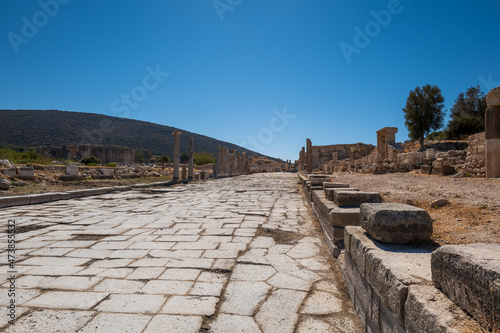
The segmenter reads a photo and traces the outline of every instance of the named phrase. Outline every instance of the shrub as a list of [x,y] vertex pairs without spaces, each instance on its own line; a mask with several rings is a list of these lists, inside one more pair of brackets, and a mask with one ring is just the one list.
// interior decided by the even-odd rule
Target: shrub
[[81,159],[80,163],[82,163],[86,165],[87,166],[93,166],[100,165],[102,161],[94,156],[88,156],[90,157],[86,157],[82,159]]
[[201,152],[199,153],[195,153],[194,156],[194,164],[197,165],[211,164],[215,163],[215,159],[213,155],[209,153],[205,152]]

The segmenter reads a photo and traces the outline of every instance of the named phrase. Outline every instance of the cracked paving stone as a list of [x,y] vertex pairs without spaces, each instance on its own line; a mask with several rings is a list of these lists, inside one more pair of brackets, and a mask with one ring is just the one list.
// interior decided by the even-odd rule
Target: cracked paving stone
[[221,306],[221,311],[225,313],[242,315],[245,316],[249,316],[253,315],[259,305],[266,297],[271,288],[272,287],[263,282],[240,282],[237,281],[229,283],[224,295],[225,300]]
[[307,293],[306,292],[280,289],[277,290],[273,291],[269,298],[264,303],[255,317],[257,322],[263,328],[265,332],[282,333],[292,333],[298,318],[297,313],[301,304]]
[[50,308],[58,308],[63,309],[67,308],[72,309],[81,309],[85,310],[90,309],[109,295],[108,293],[88,292],[77,292],[49,291],[25,303],[25,306],[31,307]]
[[10,325],[2,332],[15,333],[24,333],[29,332],[34,333],[41,332],[76,332],[81,328],[91,319],[95,312],[96,311],[78,311],[56,310],[50,310],[44,309],[42,310],[37,310],[17,320],[14,325]]
[[201,315],[210,316],[214,314],[216,305],[220,299],[216,297],[185,296],[171,296],[160,312],[169,314],[190,315]]
[[152,317],[147,315],[133,314],[105,313],[100,313],[78,333],[113,333],[136,332],[141,332],[146,326]]
[[247,281],[264,281],[268,279],[277,272],[272,266],[257,265],[237,264],[234,269],[231,278],[232,280]]
[[311,287],[311,282],[303,280],[299,278],[283,273],[279,272],[270,279],[268,281],[269,284],[276,288],[287,289],[299,290],[304,291],[309,291]]
[[219,314],[216,320],[212,323],[210,332],[215,333],[232,333],[236,332],[241,333],[262,333],[258,326],[255,322],[252,317],[224,314]]
[[157,313],[165,302],[166,298],[160,295],[141,295],[119,294],[109,296],[111,297],[98,305],[97,310],[105,312],[128,313],[143,313],[147,314],[152,313]]
[[326,315],[326,314],[335,313],[342,311],[341,305],[339,303],[338,299],[332,294],[327,292],[321,291],[314,291],[306,300],[303,308],[301,312],[303,314]]
[[163,332],[167,329],[168,333],[198,333],[201,327],[202,323],[202,317],[196,316],[184,316],[166,315],[160,314],[155,316],[154,316],[144,332],[145,333],[152,333]]

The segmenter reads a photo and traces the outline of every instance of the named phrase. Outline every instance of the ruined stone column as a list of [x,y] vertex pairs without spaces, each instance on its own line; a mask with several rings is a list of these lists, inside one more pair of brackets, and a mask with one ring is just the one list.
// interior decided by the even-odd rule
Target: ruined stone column
[[181,179],[182,181],[186,181],[187,179],[187,171],[186,164],[183,164],[182,166]]
[[222,148],[223,147],[219,146],[217,148],[217,155],[215,171],[214,178],[216,177],[220,177],[222,174]]
[[302,172],[305,171],[305,162],[306,157],[305,152],[305,147],[302,147],[302,149],[299,153],[299,160],[298,171]]
[[246,170],[247,159],[247,155],[244,151],[242,154],[242,167],[241,171],[244,175],[247,171]]
[[500,178],[500,86],[489,91],[486,98],[488,107],[485,114],[485,128],[486,150],[486,178]]
[[179,178],[179,173],[180,153],[180,137],[181,133],[182,132],[178,131],[177,132],[173,132],[174,138],[174,146],[173,167],[173,180],[178,182]]
[[231,151],[230,158],[230,163],[229,161],[230,167],[230,173],[231,175],[235,175],[237,173],[236,168],[236,157],[237,151],[236,149],[232,149]]
[[307,139],[306,144],[307,148],[306,153],[306,172],[309,174],[313,173],[312,172],[312,143],[310,139]]
[[194,171],[194,139],[193,137],[189,137],[189,151],[188,170],[188,180],[192,180],[193,179]]
[[229,156],[229,149],[230,148],[224,147],[224,173],[226,176],[230,174]]

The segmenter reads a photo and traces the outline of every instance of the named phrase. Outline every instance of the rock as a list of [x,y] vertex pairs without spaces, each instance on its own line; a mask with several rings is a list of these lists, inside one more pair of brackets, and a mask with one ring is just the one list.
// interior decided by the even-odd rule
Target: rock
[[421,168],[421,173],[424,174],[431,174],[431,173],[433,169],[433,167],[428,165],[422,165]]
[[490,244],[480,244],[465,245],[445,245],[438,249],[432,254],[431,265],[433,282],[436,287],[441,289],[448,297],[476,319],[484,324],[489,325],[490,330],[494,327],[500,327],[500,281],[500,243]]
[[440,199],[435,200],[431,203],[431,207],[434,208],[440,208],[446,206],[450,204],[450,201],[446,199],[442,198]]
[[0,190],[9,190],[11,185],[11,182],[9,180],[5,179],[1,179],[0,182]]
[[10,161],[6,159],[0,159],[0,165],[5,167],[10,168],[12,167],[12,165]]
[[28,186],[29,184],[28,182],[24,181],[15,181],[10,185],[15,186]]
[[408,244],[429,241],[433,231],[432,225],[433,221],[428,212],[423,209],[407,205],[395,203],[363,203],[360,208],[360,224],[373,238],[386,243]]

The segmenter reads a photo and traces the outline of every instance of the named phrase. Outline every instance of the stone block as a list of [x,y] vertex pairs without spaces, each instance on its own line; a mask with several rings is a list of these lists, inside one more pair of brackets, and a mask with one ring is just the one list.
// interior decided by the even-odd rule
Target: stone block
[[337,207],[330,210],[329,213],[329,220],[331,225],[337,227],[356,226],[360,225],[359,219],[360,213],[360,208],[343,208]]
[[0,209],[3,208],[7,207],[7,197],[0,197]]
[[56,199],[56,194],[54,193],[41,193],[43,194],[38,194],[28,195],[28,196],[30,199],[30,204],[38,204],[42,203],[49,202],[53,201],[52,198],[54,195],[54,199],[60,200],[60,194],[59,194]]
[[340,207],[359,207],[363,203],[376,203],[380,202],[380,197],[379,193],[375,192],[348,191],[343,190],[339,190],[334,192],[334,202]]
[[334,199],[334,194],[335,192],[340,190],[347,191],[359,191],[359,189],[353,188],[327,188],[325,189],[324,189],[326,196],[328,200],[333,201]]
[[423,332],[430,333],[452,332],[460,333],[459,327],[466,328],[469,330],[476,332],[482,331],[475,322],[447,297],[442,292],[431,286],[418,285],[409,286],[407,300],[404,307],[406,332],[411,333],[418,333]]
[[115,169],[111,168],[101,168],[100,171],[103,176],[108,177],[113,177],[115,174]]
[[65,166],[65,171],[66,175],[73,176],[78,176],[79,174],[79,165],[74,164],[70,164]]
[[428,165],[422,165],[421,168],[421,173],[424,174],[431,174],[433,169],[433,167]]
[[329,182],[325,182],[323,183],[323,187],[324,189],[331,188],[349,188],[350,186],[349,184],[343,183]]
[[34,178],[34,169],[32,168],[19,168],[19,178],[25,180],[33,180]]
[[434,166],[431,172],[431,174],[436,175],[446,176],[452,174],[456,172],[455,168],[453,166],[447,165],[443,165],[441,166]]
[[385,243],[409,244],[428,241],[432,235],[433,229],[432,225],[433,221],[428,212],[423,209],[408,205],[396,203],[367,203],[360,206],[360,221],[361,225],[373,238]]
[[432,166],[432,160],[429,158],[423,158],[422,161],[423,165],[430,166]]
[[79,190],[80,193],[82,197],[85,196],[90,196],[97,195],[106,194],[107,192],[106,188],[94,188],[96,189],[91,189]]
[[[430,264],[431,254],[434,248],[430,247],[418,247],[405,245],[385,244],[374,240],[365,234],[361,227],[347,226],[345,230],[346,253],[349,253],[359,269],[361,274],[366,280],[380,299],[380,309],[381,331],[385,332],[384,327],[388,325],[392,327],[399,327],[391,323],[389,313],[383,314],[383,305],[388,308],[399,325],[404,325],[404,306],[408,292],[408,286],[416,284],[428,284],[431,280],[431,273]],[[385,320],[387,324],[383,324],[383,316]]]
[[6,207],[17,206],[24,205],[28,205],[30,204],[30,200],[29,196],[11,196],[6,198]]
[[439,288],[454,302],[480,322],[488,325],[490,329],[494,327],[500,327],[500,284],[500,243],[490,244],[479,244],[443,246],[433,253],[431,262],[432,272],[432,279],[435,286]]
[[114,189],[116,191],[127,191],[132,189],[132,187],[130,186],[115,186]]
[[329,179],[325,177],[312,177],[314,178],[310,178],[311,186],[323,186],[323,183],[329,181]]
[[8,177],[18,177],[17,169],[15,168],[5,168],[7,169],[3,169],[3,174]]

